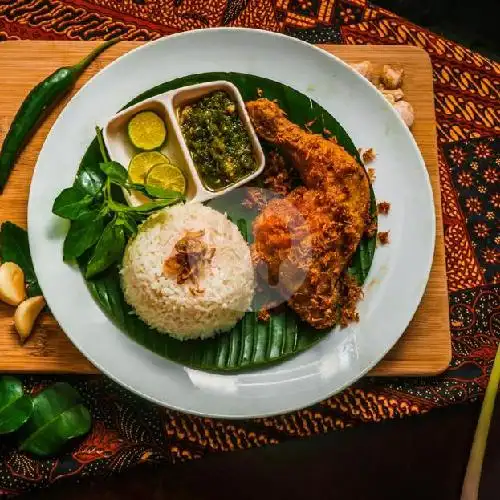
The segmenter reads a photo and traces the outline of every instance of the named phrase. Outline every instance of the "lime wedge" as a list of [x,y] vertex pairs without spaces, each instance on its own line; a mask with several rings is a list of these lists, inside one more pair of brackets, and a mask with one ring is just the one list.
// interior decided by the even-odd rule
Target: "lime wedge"
[[170,163],[170,160],[166,156],[161,153],[156,151],[144,152],[136,154],[132,159],[129,165],[128,170],[130,180],[134,183],[141,184],[145,183],[146,174],[150,171],[153,166],[162,163]]
[[128,123],[128,133],[130,140],[135,147],[146,151],[150,151],[160,147],[165,142],[166,136],[166,128],[165,123],[159,115],[151,111],[143,111],[135,115]]
[[152,167],[147,174],[145,184],[155,186],[179,192],[179,193],[184,194],[186,189],[186,181],[181,169],[170,163],[160,163]]

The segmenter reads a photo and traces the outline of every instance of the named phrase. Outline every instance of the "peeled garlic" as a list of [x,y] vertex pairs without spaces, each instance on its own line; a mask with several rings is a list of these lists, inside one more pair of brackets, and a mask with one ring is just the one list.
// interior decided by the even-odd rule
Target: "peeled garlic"
[[383,93],[386,100],[392,105],[393,105],[397,102],[396,101],[393,95],[389,94],[386,94],[385,92],[381,92]]
[[36,319],[46,304],[45,300],[43,296],[37,296],[29,298],[21,303],[17,308],[14,317],[14,324],[21,340],[23,342],[28,338],[33,328]]
[[401,87],[404,73],[403,69],[396,69],[388,65],[384,65],[381,77],[381,80],[386,89],[393,90],[397,89]]
[[26,296],[24,273],[22,269],[16,264],[12,262],[6,262],[0,266],[0,300],[10,305],[17,305],[23,301]]
[[394,107],[398,112],[405,123],[409,127],[413,126],[414,119],[414,111],[412,105],[408,102],[403,100],[395,103]]
[[393,104],[403,99],[404,97],[404,93],[402,89],[386,90],[385,88],[382,92],[382,93],[387,100]]
[[350,66],[354,69],[364,77],[370,81],[373,82],[375,76],[374,71],[374,67],[373,65],[370,61],[366,60],[359,63],[355,63]]

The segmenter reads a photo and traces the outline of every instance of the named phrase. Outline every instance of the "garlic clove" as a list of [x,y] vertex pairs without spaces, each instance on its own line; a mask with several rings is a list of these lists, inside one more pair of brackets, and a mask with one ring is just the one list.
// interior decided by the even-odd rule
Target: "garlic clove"
[[21,303],[26,296],[24,273],[22,269],[16,264],[12,262],[5,262],[0,267],[0,300],[10,305],[17,305]]
[[387,90],[385,89],[381,91],[385,98],[392,104],[401,100],[404,98],[404,93],[402,89]]
[[46,302],[43,296],[35,296],[27,299],[19,304],[14,315],[14,324],[17,331],[22,342],[26,341],[32,330],[35,322],[40,313],[46,305]]
[[388,65],[384,65],[381,77],[381,80],[386,89],[391,90],[399,89],[401,87],[403,79],[404,71],[403,69],[396,69]]
[[393,105],[407,126],[410,127],[414,124],[414,111],[412,105],[406,101],[402,100],[397,102]]
[[357,71],[360,74],[371,82],[373,83],[374,81],[375,76],[375,72],[373,64],[370,61],[366,60],[359,63],[355,63],[351,64],[351,67]]
[[392,94],[387,94],[386,91],[384,91],[382,92],[385,98],[390,104],[394,105],[397,102]]

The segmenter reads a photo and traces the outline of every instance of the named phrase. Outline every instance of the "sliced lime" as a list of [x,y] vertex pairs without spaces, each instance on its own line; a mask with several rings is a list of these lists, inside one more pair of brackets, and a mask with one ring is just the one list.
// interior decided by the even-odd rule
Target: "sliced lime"
[[170,163],[160,163],[153,166],[146,175],[145,182],[148,185],[155,186],[174,191],[184,194],[186,190],[186,181],[181,169]]
[[135,115],[128,123],[128,133],[130,140],[135,147],[146,151],[150,151],[160,147],[165,141],[167,132],[164,120],[157,114],[151,111],[143,111]]
[[170,163],[170,160],[166,156],[161,153],[156,151],[144,152],[136,154],[132,159],[129,165],[128,170],[130,180],[134,183],[141,184],[145,183],[146,174],[150,171],[153,166],[164,163]]

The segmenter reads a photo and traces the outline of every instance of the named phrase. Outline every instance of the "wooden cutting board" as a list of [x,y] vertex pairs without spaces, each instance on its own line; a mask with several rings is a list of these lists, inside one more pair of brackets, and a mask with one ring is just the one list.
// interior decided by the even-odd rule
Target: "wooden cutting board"
[[[377,64],[393,64],[403,66],[406,74],[404,89],[407,98],[415,109],[416,119],[413,132],[427,165],[433,188],[437,222],[437,237],[434,262],[425,295],[410,325],[398,343],[370,374],[378,376],[411,375],[432,375],[443,371],[449,364],[451,353],[446,276],[437,155],[436,130],[433,96],[432,69],[427,53],[417,48],[402,46],[345,46],[329,45],[322,48],[350,63],[367,59]],[[57,68],[77,62],[98,43],[93,42],[8,41],[0,43],[0,140],[2,141],[19,106],[31,88]],[[43,316],[32,336],[24,346],[20,345],[12,324],[13,307],[0,303],[0,372],[97,373],[97,369],[80,354],[49,314]],[[34,136],[21,156],[0,199],[0,221],[9,220],[25,228],[29,187],[36,159],[48,132],[67,100],[54,110]],[[93,75],[122,54],[138,46],[142,42],[121,42],[104,53],[85,73],[79,80],[74,93]]]

